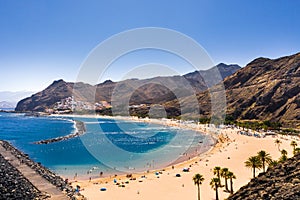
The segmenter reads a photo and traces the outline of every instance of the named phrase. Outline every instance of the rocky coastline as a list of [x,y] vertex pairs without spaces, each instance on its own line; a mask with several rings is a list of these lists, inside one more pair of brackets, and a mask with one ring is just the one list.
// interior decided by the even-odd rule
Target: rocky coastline
[[75,133],[70,134],[65,136],[53,138],[39,141],[33,143],[36,144],[47,144],[61,141],[66,140],[73,138],[78,137],[84,134],[85,134],[86,130],[86,128],[84,122],[78,120],[74,120],[76,128],[76,129]]
[[[40,191],[39,191],[15,168],[10,165],[8,161],[6,161],[0,154],[1,165],[1,169],[0,173],[4,173],[6,175],[0,177],[1,182],[0,185],[0,190],[4,190],[11,191],[9,188],[18,180],[20,180],[20,186],[17,186],[16,190],[18,190],[20,194],[17,194],[11,198],[2,198],[1,194],[2,195],[14,195],[14,193],[10,192],[2,194],[2,191],[0,193],[0,199],[42,199]],[[84,199],[84,197],[77,191],[65,180],[61,177],[57,175],[39,163],[37,163],[30,159],[28,155],[20,151],[10,144],[9,142],[0,140],[0,144],[8,151],[12,153],[20,162],[20,163],[25,164],[31,168],[37,173],[49,182],[65,193],[71,199]],[[25,195],[29,195],[28,198],[20,198],[16,195],[22,195],[21,194]],[[2,171],[2,168],[6,168],[6,170],[11,170],[7,174],[6,171]],[[4,160],[2,163],[2,158]],[[10,185],[3,185],[8,184]]]

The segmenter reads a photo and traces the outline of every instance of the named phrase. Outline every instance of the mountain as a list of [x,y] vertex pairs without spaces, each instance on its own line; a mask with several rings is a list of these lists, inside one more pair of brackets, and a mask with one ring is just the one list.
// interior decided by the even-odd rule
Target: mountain
[[[233,74],[241,68],[239,65],[231,64],[233,65],[227,65],[223,63],[221,63],[207,70],[203,70],[197,71],[184,75],[185,78],[189,80],[189,79],[196,80],[204,79],[207,86],[210,87],[217,84],[220,79],[222,80],[229,76]],[[222,77],[217,77],[220,75]]]
[[[170,101],[197,93],[204,90],[220,81],[225,77],[241,68],[237,65],[230,65],[220,64],[208,70],[197,71],[181,76],[156,77],[152,78],[139,80],[140,79],[130,79],[118,82],[113,82],[109,80],[94,86],[83,83],[68,83],[62,80],[55,81],[44,90],[22,100],[17,104],[16,111],[43,111],[48,108],[52,108],[56,102],[71,96],[73,96],[76,101],[88,102],[92,103],[93,100],[112,102],[117,107],[125,104],[129,102],[129,105],[150,104],[165,103]],[[207,81],[210,78],[216,76],[216,68],[220,71],[221,80],[220,79],[215,83]]]
[[246,185],[241,188],[234,194],[227,198],[229,200],[247,200],[260,199],[289,200],[293,200],[300,199],[300,153],[284,162],[273,168],[268,169],[266,173],[262,173],[257,177],[253,179]]
[[[224,79],[223,83],[226,90],[227,110],[227,114],[232,116],[236,119],[245,120],[264,120],[279,121],[285,124],[292,125],[299,122],[300,118],[300,53],[297,54],[276,59],[258,58],[249,63],[245,67]],[[208,90],[197,94],[198,99],[201,106],[200,114],[201,112],[206,117],[210,115],[210,98]],[[210,89],[216,91],[223,87],[219,84]],[[189,97],[186,97],[184,101],[189,102]]]
[[71,83],[67,83],[62,80],[58,80],[56,81],[55,81],[49,86],[44,90],[22,100],[18,102],[18,103],[15,110],[18,111],[43,111],[47,108],[52,106],[55,103],[60,100],[68,97],[71,96],[73,88],[73,84]]
[[260,58],[256,59],[250,63],[240,72],[238,72],[233,76],[228,77],[224,82],[227,93],[227,103],[229,110],[229,114],[241,119],[251,119],[270,120],[286,122],[290,122],[294,120],[300,120],[300,53],[297,54],[276,59]]
[[13,107],[14,109],[16,104],[12,102],[2,101],[0,103],[0,109],[3,108],[7,108],[5,109],[9,108],[12,109]]
[[[103,83],[93,86],[82,83],[67,83],[61,80],[59,86],[54,83],[43,91],[19,102],[16,109],[18,111],[41,111],[48,107],[52,107],[55,102],[72,95],[72,87],[78,88],[73,94],[76,100],[85,101],[90,101],[95,99],[97,101],[107,101],[120,108],[124,105],[128,105],[151,104],[162,104],[165,108],[168,115],[174,117],[181,115],[180,102],[185,106],[185,117],[193,118],[204,117],[210,117],[211,113],[211,91],[224,91],[225,86],[226,100],[227,104],[226,113],[235,119],[240,120],[263,120],[278,121],[287,126],[300,126],[300,53],[275,59],[263,58],[258,58],[254,60],[241,69],[236,65],[230,65],[220,64],[206,71],[197,71],[180,76],[156,77],[149,79],[131,79],[118,82],[107,81]],[[147,114],[149,107],[133,108],[133,114]],[[194,100],[195,94],[199,103],[200,107],[199,114],[195,107]],[[216,80],[217,75],[224,79],[222,84],[212,80]],[[216,68],[221,72],[218,74]]]
[[[0,91],[0,108],[15,108],[17,103],[17,102],[26,97],[34,93],[35,92],[27,91],[19,91],[15,92],[7,91]],[[10,107],[7,107],[8,106]]]

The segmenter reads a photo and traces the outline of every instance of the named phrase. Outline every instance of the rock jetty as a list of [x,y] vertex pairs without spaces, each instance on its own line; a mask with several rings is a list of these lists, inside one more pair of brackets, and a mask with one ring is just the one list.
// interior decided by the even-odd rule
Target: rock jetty
[[275,168],[268,169],[266,173],[262,173],[257,177],[251,180],[248,184],[244,186],[238,191],[227,199],[230,200],[289,200],[300,200],[300,153],[292,158],[289,159],[285,162],[274,167]]
[[[28,155],[20,151],[14,147],[6,141],[1,141],[0,139],[0,144],[8,151],[16,157],[22,164],[26,164],[28,166],[32,169],[42,177],[62,191],[66,193],[67,196],[71,199],[84,199],[84,197],[71,186],[68,182],[45,167],[40,164],[42,163],[37,163],[30,159]],[[15,168],[11,167],[6,167],[6,168],[11,170],[10,174],[6,175],[7,174],[5,171],[1,171],[0,178],[1,181],[0,186],[0,200],[2,195],[14,195],[9,188],[12,186],[6,185],[2,185],[7,183],[10,184],[14,184],[15,180],[23,180],[24,184],[15,189],[21,189],[23,195],[31,195],[32,198],[11,198],[14,199],[35,199],[35,197],[39,197],[36,199],[42,199],[37,195],[39,195],[39,191],[24,177],[21,176],[17,173],[21,173]],[[12,166],[7,164],[1,160],[1,168],[7,166]],[[17,184],[21,184],[21,181],[16,183]],[[11,179],[13,182],[9,182]],[[10,192],[4,192],[5,190]],[[10,198],[3,198],[8,199]]]
[[61,141],[70,139],[76,137],[78,137],[82,135],[86,132],[86,128],[84,122],[78,120],[74,120],[76,128],[76,132],[65,136],[53,138],[39,141],[33,143],[36,144],[47,144]]

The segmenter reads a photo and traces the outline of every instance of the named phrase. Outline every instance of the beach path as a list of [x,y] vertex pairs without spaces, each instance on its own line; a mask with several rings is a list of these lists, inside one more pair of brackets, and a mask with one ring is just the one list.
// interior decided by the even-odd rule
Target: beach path
[[0,152],[3,157],[12,165],[20,171],[37,189],[44,193],[51,195],[51,200],[68,200],[69,198],[61,191],[53,185],[38,174],[32,169],[25,164],[20,164],[20,162],[11,152],[7,151],[6,150],[1,144],[0,146]]

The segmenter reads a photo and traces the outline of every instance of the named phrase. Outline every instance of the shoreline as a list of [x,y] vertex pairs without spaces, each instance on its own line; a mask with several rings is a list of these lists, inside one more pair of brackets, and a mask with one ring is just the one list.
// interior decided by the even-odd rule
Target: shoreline
[[[217,135],[216,128],[208,125],[201,124],[197,124],[185,121],[169,119],[159,119],[141,118],[129,116],[113,116],[93,115],[89,115],[57,114],[53,114],[49,116],[60,117],[80,118],[99,119],[106,119],[119,120],[142,123],[156,124],[171,127],[175,127],[179,129],[191,130],[196,132],[197,134],[201,134],[209,138],[213,143],[207,146],[211,147],[202,152],[198,153],[186,153],[185,158],[181,159],[182,155],[176,160],[172,163],[168,164],[165,168],[172,168],[172,167],[185,165],[187,163],[193,163],[197,159],[204,155],[204,154],[208,154],[216,148],[220,148],[220,142],[222,147],[223,143],[228,142],[223,135]],[[89,176],[87,175],[82,178],[78,178],[78,181],[88,181],[91,177],[93,181],[94,180],[101,179],[106,179],[108,178],[112,180],[115,174],[111,173],[113,174],[103,175],[101,177],[97,176]],[[155,171],[159,171],[163,170],[161,167],[159,168],[150,169],[144,172],[120,173],[116,173],[118,177],[125,177],[129,174],[134,174],[139,175],[151,173]],[[219,141],[221,136],[221,142]],[[60,175],[63,176],[65,175]]]
[[228,142],[230,142],[227,137],[222,134],[218,134],[218,129],[213,125],[206,125],[198,123],[198,124],[193,123],[185,121],[170,119],[154,119],[123,116],[114,116],[92,115],[84,115],[62,114],[54,114],[50,116],[61,117],[81,118],[106,119],[119,120],[142,123],[156,124],[171,127],[175,127],[181,129],[191,130],[209,137],[212,143],[208,149],[202,152],[194,154],[186,154],[185,158],[181,159],[183,155],[182,155],[176,160],[172,163],[163,168],[156,168],[141,172],[123,173],[110,174],[106,175],[98,176],[84,176],[84,178],[80,177],[76,177],[72,182],[81,181],[85,182],[90,180],[103,182],[112,181],[116,177],[120,178],[121,177],[126,178],[127,175],[138,176],[150,174],[157,171],[161,171],[174,168],[182,167],[186,165],[193,165],[194,162],[200,158],[204,157],[212,152],[218,151],[222,147],[227,145]]

